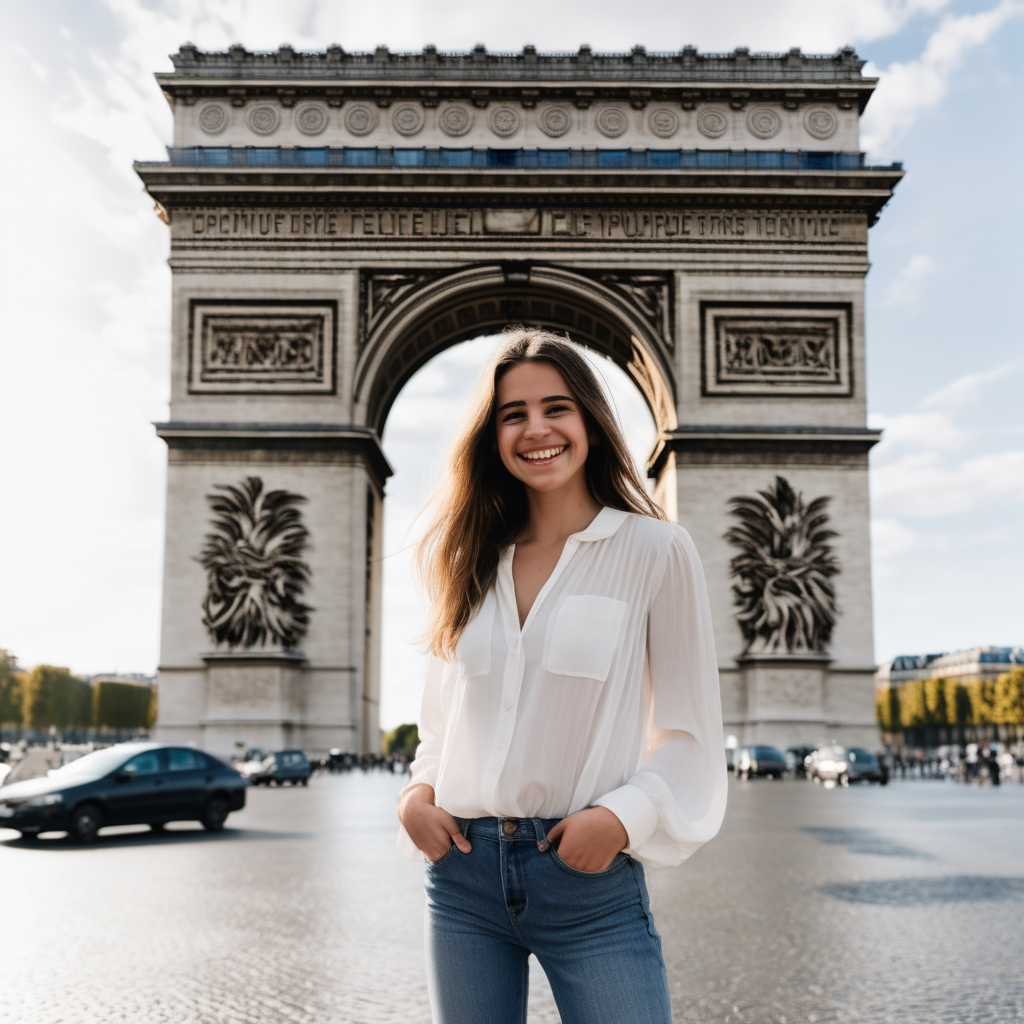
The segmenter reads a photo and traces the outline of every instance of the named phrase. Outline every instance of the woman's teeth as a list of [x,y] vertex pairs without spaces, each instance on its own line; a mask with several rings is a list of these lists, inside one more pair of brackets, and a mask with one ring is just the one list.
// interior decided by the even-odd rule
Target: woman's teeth
[[562,453],[567,446],[563,445],[558,447],[541,450],[525,453],[520,453],[520,457],[532,461],[538,461],[552,458]]

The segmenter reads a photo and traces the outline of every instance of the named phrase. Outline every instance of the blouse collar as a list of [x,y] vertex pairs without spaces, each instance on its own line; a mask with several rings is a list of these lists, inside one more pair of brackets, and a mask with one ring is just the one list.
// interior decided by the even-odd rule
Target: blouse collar
[[604,539],[615,534],[624,521],[629,517],[630,513],[605,506],[585,530],[571,535],[571,539],[584,542],[594,541]]

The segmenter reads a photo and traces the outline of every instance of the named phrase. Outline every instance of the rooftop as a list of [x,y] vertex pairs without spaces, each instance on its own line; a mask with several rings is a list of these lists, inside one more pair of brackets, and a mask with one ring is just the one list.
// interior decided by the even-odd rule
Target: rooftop
[[689,45],[675,52],[648,52],[640,45],[627,52],[595,53],[586,45],[574,53],[538,53],[534,46],[525,46],[521,52],[488,52],[482,44],[467,52],[444,52],[431,45],[418,52],[396,53],[381,45],[373,52],[348,52],[336,44],[323,51],[301,52],[286,44],[273,51],[250,51],[238,43],[225,51],[206,52],[187,42],[171,58],[175,71],[168,78],[233,78],[362,80],[367,78],[399,81],[460,80],[573,82],[586,81],[619,84],[630,81],[668,83],[789,83],[796,84],[852,82],[874,84],[874,79],[864,79],[860,73],[865,63],[850,46],[829,55],[809,55],[796,48],[784,53],[752,53],[745,46],[728,53],[701,53]]

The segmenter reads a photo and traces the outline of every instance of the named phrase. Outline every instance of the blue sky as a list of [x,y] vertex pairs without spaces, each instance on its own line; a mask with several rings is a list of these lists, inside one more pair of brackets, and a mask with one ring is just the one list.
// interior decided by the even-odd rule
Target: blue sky
[[[0,9],[6,152],[0,174],[4,230],[0,284],[6,327],[0,345],[0,581],[0,641],[25,663],[62,663],[77,671],[153,671],[157,660],[165,451],[149,424],[167,416],[169,297],[166,236],[130,167],[133,158],[161,159],[171,116],[151,76],[186,39],[211,50],[239,40],[251,48],[320,48],[334,41],[356,51],[385,42],[394,49],[467,48],[481,41],[494,50],[627,47],[780,50],[830,51],[851,42],[882,81],[863,122],[865,145],[875,160],[902,159],[909,173],[870,236],[872,267],[868,280],[868,371],[871,418],[887,435],[872,457],[876,655],[1024,642],[1022,587],[1024,496],[1024,346],[1015,301],[1020,279],[1021,191],[1012,176],[1022,167],[1020,111],[1024,3],[997,0],[974,3],[939,0],[634,2],[626,20],[620,0],[596,0],[585,7],[562,0],[523,0],[514,9],[459,0],[383,0],[370,4],[233,0],[44,0]],[[386,440],[400,472],[391,485],[386,541],[395,552],[427,480],[410,467],[427,464],[486,343],[446,353],[410,384],[396,406]],[[403,654],[385,662],[383,725],[415,715],[416,658]],[[387,637],[398,642],[413,599],[400,554],[389,563]],[[424,402],[434,408],[436,436],[417,449],[407,425]],[[618,393],[624,418],[648,429],[626,389]]]

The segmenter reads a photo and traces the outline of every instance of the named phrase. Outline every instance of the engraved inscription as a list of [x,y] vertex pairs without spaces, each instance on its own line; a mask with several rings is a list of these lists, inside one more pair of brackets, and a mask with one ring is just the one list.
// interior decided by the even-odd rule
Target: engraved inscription
[[851,393],[849,357],[849,308],[839,305],[799,309],[783,305],[756,308],[705,302],[702,314],[704,341],[704,393],[710,395],[759,395],[802,394],[846,396]]
[[192,312],[189,390],[194,393],[211,392],[256,392],[333,391],[333,310],[332,306],[288,307],[194,303]]
[[793,212],[787,211],[727,211],[683,209],[575,208],[568,207],[541,210],[432,208],[374,209],[319,208],[293,211],[234,208],[184,210],[173,218],[172,231],[175,240],[197,242],[231,239],[285,242],[351,240],[387,242],[397,237],[437,241],[487,237],[496,234],[529,234],[549,238],[571,237],[597,241],[682,244],[707,242],[792,244],[865,243],[867,226],[864,216],[840,211]]

